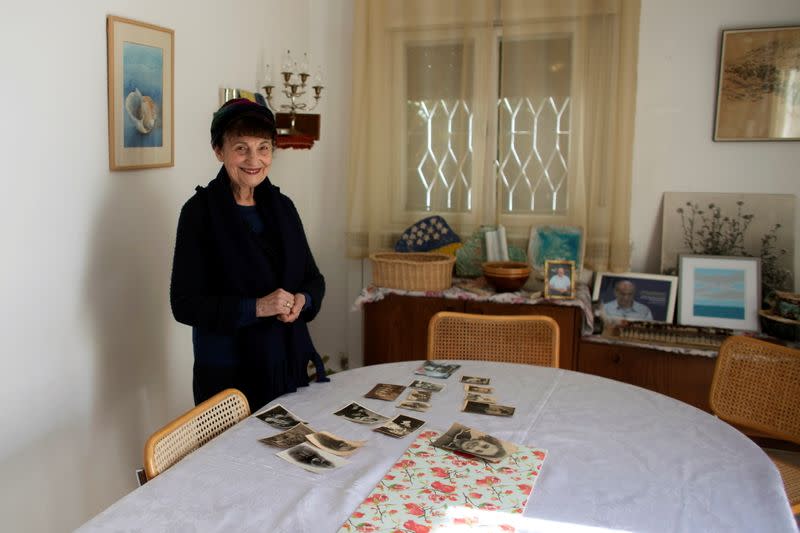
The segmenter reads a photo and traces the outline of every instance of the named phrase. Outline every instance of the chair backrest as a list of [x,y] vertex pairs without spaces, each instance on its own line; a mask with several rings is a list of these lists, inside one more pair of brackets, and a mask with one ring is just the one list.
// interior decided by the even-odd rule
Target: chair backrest
[[710,392],[710,405],[713,412],[720,418],[730,423],[779,439],[800,443],[800,351],[776,344],[742,336],[731,336],[723,342],[720,348]]
[[154,433],[145,444],[144,457],[144,467],[148,480],[153,478],[183,458],[250,414],[249,404],[245,396],[237,389],[226,389],[203,402]]
[[544,366],[557,367],[559,362],[559,326],[551,317],[535,315],[504,316],[492,315],[483,315],[449,312],[438,312],[429,322],[427,360],[450,359],[479,360],[529,364]]

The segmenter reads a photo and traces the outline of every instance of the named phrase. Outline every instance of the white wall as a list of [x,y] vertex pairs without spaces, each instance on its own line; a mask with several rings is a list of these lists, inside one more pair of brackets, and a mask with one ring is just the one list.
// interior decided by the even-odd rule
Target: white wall
[[[632,267],[636,271],[657,272],[660,263],[662,195],[664,191],[770,193],[790,193],[800,196],[800,142],[713,142],[712,138],[721,29],[800,24],[800,2],[796,0],[669,0],[642,0],[638,77],[637,109],[634,151],[631,221],[631,239],[634,245]],[[800,278],[800,247],[796,246],[795,265],[796,278]],[[796,235],[800,236],[800,212],[796,212]]]
[[[310,151],[278,151],[271,174],[274,182],[295,199],[329,288],[324,308],[311,329],[320,352],[335,355],[348,350],[345,335],[350,297],[346,291],[347,270],[343,252],[345,168],[350,93],[352,0],[294,2],[244,0],[234,4],[204,0],[153,1],[85,0],[78,6],[56,0],[4,4],[0,27],[0,101],[5,103],[0,139],[4,207],[0,212],[0,242],[4,251],[0,265],[0,428],[0,514],[3,531],[64,531],[79,525],[134,487],[133,467],[140,465],[144,440],[154,430],[191,406],[191,329],[176,323],[169,310],[168,289],[177,214],[196,184],[207,184],[219,167],[209,148],[209,124],[222,84],[254,89],[267,49],[279,60],[281,48],[310,52],[325,67],[327,87],[321,104],[322,140]],[[175,164],[173,168],[113,173],[108,170],[107,140],[105,16],[110,13],[175,29]]]
[[[309,50],[325,68],[328,87],[322,102],[322,139],[310,152],[282,151],[277,154],[271,178],[296,201],[328,286],[325,306],[311,329],[319,350],[327,354],[349,353],[352,365],[361,362],[360,314],[348,311],[361,282],[360,263],[343,259],[348,122],[350,99],[352,0],[308,0],[301,2],[243,0],[234,4],[204,0],[153,1],[85,0],[77,7],[55,0],[5,5],[0,23],[0,99],[5,105],[0,140],[4,205],[0,213],[0,314],[0,514],[3,531],[62,531],[78,525],[134,487],[133,468],[141,463],[142,444],[149,433],[190,406],[191,331],[172,320],[168,304],[168,284],[177,213],[195,185],[210,181],[218,167],[208,147],[208,126],[221,84],[254,87],[266,55],[278,62],[281,49]],[[719,33],[723,27],[800,23],[798,0],[671,0],[643,0],[634,166],[632,233],[635,269],[656,271],[660,244],[660,201],[664,190],[799,193],[800,150],[797,143],[711,143]],[[129,172],[108,172],[107,145],[105,16],[111,13],[175,29],[176,163],[174,168]]]

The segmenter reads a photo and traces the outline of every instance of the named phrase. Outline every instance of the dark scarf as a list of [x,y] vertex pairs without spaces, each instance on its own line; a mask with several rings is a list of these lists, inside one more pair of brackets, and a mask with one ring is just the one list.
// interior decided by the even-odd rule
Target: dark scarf
[[[252,234],[239,215],[226,170],[222,166],[216,178],[208,184],[206,196],[210,215],[211,237],[215,243],[224,275],[223,286],[243,298],[264,296],[280,288],[292,293],[300,292],[303,286],[307,253],[305,249],[302,225],[277,188],[267,179],[255,188],[254,195],[258,211],[267,226],[264,233],[271,232],[273,239],[263,239]],[[312,343],[305,321],[301,317],[289,325],[279,321],[274,317],[260,319],[254,324],[238,329],[235,336],[237,353],[246,367],[264,373],[264,387],[270,391],[268,401],[287,392],[294,392],[297,386],[308,385],[307,364],[312,360],[317,372],[317,381],[326,381],[324,366]],[[280,268],[272,267],[277,260]]]

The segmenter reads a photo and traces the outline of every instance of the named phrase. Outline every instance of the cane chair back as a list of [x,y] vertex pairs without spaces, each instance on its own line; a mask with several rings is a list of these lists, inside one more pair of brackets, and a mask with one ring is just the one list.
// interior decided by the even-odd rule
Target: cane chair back
[[144,464],[146,476],[150,480],[170,467],[177,462],[250,414],[249,404],[245,396],[237,389],[226,389],[203,402],[154,433],[147,441],[144,452]]
[[[709,398],[712,411],[720,418],[738,427],[748,434],[773,438],[800,444],[800,350],[743,336],[731,336],[721,344]],[[790,503],[795,514],[800,513],[800,454],[765,450],[775,463],[781,473]]]
[[483,315],[449,312],[438,312],[429,322],[427,360],[454,359],[479,360],[528,364],[553,367],[557,367],[559,362],[559,326],[551,317],[535,315],[509,316]]

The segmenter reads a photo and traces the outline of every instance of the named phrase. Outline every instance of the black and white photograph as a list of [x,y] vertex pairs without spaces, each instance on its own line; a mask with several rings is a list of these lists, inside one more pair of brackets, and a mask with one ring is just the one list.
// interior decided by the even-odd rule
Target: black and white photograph
[[414,373],[418,375],[423,375],[440,379],[445,379],[450,377],[455,371],[459,369],[461,365],[452,363],[441,363],[433,361],[425,361],[422,366],[416,369]]
[[404,415],[398,415],[393,419],[378,427],[372,430],[395,438],[401,438],[406,436],[423,426],[426,421]]
[[366,398],[377,399],[387,401],[393,401],[399,397],[400,395],[406,388],[405,386],[392,384],[378,383],[371,390],[364,395]]
[[636,273],[621,273],[599,272],[596,276],[592,299],[599,302],[601,315],[610,320],[649,321],[672,323],[674,315],[678,282],[677,276],[659,275]]
[[463,406],[462,411],[472,413],[506,417],[513,416],[515,409],[514,407],[501,405],[494,403],[479,402],[467,400]]
[[258,414],[257,413],[256,417],[271,426],[277,429],[289,429],[304,421],[283,407],[283,406],[279,404],[263,412]]
[[545,263],[545,275],[544,294],[545,298],[556,299],[570,299],[575,298],[575,261],[547,260]]
[[288,430],[273,436],[260,439],[258,441],[274,447],[283,448],[289,448],[306,441],[306,435],[313,434],[315,430],[302,423],[300,423]]
[[277,456],[306,470],[316,473],[323,473],[347,464],[347,461],[323,450],[314,447],[307,443],[301,443],[287,450],[277,453]]
[[464,385],[465,392],[469,393],[486,394],[493,394],[494,390],[492,387],[475,385]]
[[493,463],[498,462],[517,451],[516,446],[474,429],[454,422],[451,427],[433,443],[434,447],[466,453]]
[[352,422],[368,425],[380,423],[387,421],[389,418],[373,411],[355,402],[353,402],[332,414],[342,417]]
[[490,378],[471,376],[462,376],[460,380],[461,383],[464,383],[478,385],[490,385]]
[[395,405],[400,408],[407,409],[421,412],[425,412],[430,409],[431,405],[425,402],[408,400],[405,400]]
[[431,392],[441,392],[446,386],[442,384],[437,384],[421,380],[415,380],[408,386],[411,388],[418,389]]
[[431,399],[432,393],[433,392],[425,390],[417,389],[411,389],[408,394],[406,400],[420,402],[429,403]]
[[467,393],[465,397],[465,401],[470,401],[486,403],[498,403],[495,397],[490,395],[477,393]]
[[328,432],[317,432],[305,436],[305,439],[320,448],[335,455],[347,457],[353,454],[356,450],[364,445],[367,441],[354,441],[345,439]]

